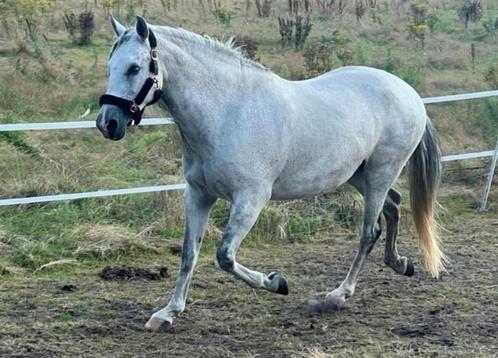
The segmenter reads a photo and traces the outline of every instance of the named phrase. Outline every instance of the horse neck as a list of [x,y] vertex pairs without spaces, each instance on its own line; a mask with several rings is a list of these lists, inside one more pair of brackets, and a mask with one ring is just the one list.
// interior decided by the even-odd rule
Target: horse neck
[[218,125],[226,108],[242,89],[247,87],[249,81],[258,81],[262,74],[237,62],[238,58],[225,58],[221,55],[213,52],[217,49],[208,48],[204,51],[200,48],[185,46],[185,43],[170,41],[164,41],[160,55],[167,74],[167,79],[164,86],[164,99],[169,110],[180,129],[184,142],[205,144],[216,139],[208,137],[216,132],[213,127]]

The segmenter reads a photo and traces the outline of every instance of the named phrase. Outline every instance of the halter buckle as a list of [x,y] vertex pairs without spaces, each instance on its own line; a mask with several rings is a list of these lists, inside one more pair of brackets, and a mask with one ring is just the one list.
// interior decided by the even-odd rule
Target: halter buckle
[[158,59],[157,58],[157,50],[156,48],[152,48],[150,52],[151,58],[154,60]]
[[159,80],[154,76],[150,78],[153,80],[153,81],[156,88],[157,89],[159,89]]
[[140,111],[140,107],[134,102],[133,102],[130,107],[130,112],[134,114]]

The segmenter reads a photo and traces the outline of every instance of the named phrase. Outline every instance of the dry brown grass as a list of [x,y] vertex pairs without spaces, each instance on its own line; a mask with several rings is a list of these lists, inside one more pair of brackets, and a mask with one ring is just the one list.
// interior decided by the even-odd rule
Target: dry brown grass
[[122,255],[133,255],[134,251],[142,254],[149,253],[160,253],[162,249],[159,245],[151,240],[145,240],[142,235],[138,235],[131,231],[126,229],[121,226],[113,225],[97,225],[90,224],[86,225],[81,225],[76,228],[73,233],[74,237],[77,242],[73,255],[79,258],[99,258],[116,257]]

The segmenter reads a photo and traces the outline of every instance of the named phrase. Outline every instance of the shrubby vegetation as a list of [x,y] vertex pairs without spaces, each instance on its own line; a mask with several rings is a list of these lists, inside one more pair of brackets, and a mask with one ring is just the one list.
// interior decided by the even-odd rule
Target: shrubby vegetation
[[[89,108],[92,113],[84,119],[93,119],[98,109],[97,98],[105,89],[107,55],[114,38],[106,17],[111,12],[123,22],[133,24],[135,15],[145,15],[150,23],[178,26],[219,38],[235,37],[235,43],[252,59],[261,62],[286,79],[295,80],[310,78],[340,66],[363,65],[384,69],[404,79],[423,95],[438,95],[498,88],[498,5],[474,0],[451,1],[395,0],[317,1],[299,0],[204,0],[188,1],[166,0],[107,0],[85,1],[61,0],[0,0],[0,82],[5,85],[0,86],[0,119],[1,123],[46,120],[77,119]],[[183,229],[181,196],[180,192],[18,207],[0,210],[0,272],[7,266],[16,266],[34,270],[47,262],[62,259],[86,260],[145,252],[149,253],[166,252],[168,243],[181,237]],[[13,133],[0,135],[0,196],[4,198],[182,181],[178,132],[171,126],[167,128],[138,128],[119,143],[106,142],[94,131]],[[322,199],[271,205],[262,215],[250,239],[257,241],[271,236],[286,240],[307,240],[339,232],[352,236],[360,211],[360,197],[345,189],[338,195]],[[440,131],[445,152],[484,150],[494,144],[498,135],[497,100],[478,101],[429,107],[429,113]],[[208,236],[213,239],[217,238],[226,220],[227,204],[220,202],[215,209]],[[107,236],[114,246],[123,237],[134,237],[110,252]],[[150,110],[149,115],[160,115],[159,110]]]

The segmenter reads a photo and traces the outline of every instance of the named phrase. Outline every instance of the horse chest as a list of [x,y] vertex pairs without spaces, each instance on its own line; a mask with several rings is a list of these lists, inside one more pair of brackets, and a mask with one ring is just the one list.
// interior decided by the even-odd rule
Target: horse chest
[[215,158],[199,158],[186,164],[184,161],[184,174],[186,179],[189,184],[206,192],[213,196],[226,199],[227,200],[231,200],[232,194],[240,189],[237,184],[239,182],[237,170]]

